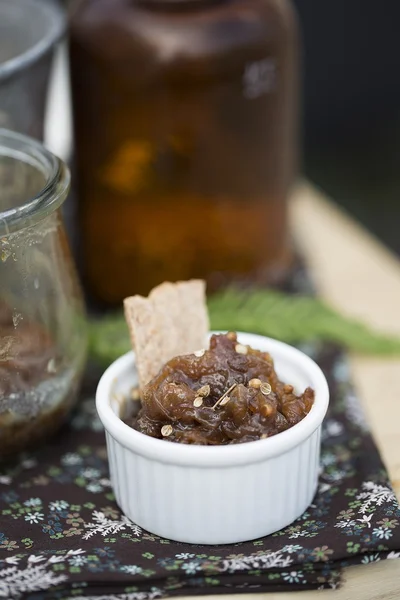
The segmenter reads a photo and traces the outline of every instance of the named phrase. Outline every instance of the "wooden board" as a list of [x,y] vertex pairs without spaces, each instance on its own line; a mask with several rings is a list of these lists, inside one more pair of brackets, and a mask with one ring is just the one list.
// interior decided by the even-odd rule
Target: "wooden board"
[[[292,228],[306,256],[321,296],[343,313],[358,318],[383,331],[400,335],[400,261],[362,228],[309,186],[304,185],[295,196],[291,206]],[[400,498],[400,359],[380,359],[351,356],[354,381],[367,413],[371,427],[384,459],[397,494]],[[381,393],[382,381],[385,386],[385,395]]]

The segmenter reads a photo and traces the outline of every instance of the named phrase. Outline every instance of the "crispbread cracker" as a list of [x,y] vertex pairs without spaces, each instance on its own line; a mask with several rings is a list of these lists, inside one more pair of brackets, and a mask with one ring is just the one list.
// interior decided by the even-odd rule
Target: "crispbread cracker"
[[125,316],[129,329],[133,348],[136,354],[136,362],[140,389],[155,376],[168,360],[179,355],[188,354],[205,347],[209,325],[205,293],[205,282],[201,280],[191,280],[183,282],[172,283],[166,282],[153,289],[147,298],[137,295],[124,299]]

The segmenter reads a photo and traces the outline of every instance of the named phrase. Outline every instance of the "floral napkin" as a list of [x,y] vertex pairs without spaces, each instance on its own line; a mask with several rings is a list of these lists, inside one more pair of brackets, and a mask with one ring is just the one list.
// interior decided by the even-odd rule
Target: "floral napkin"
[[334,588],[339,585],[342,567],[353,564],[400,558],[400,509],[357,399],[350,384],[347,363],[342,353],[334,347],[314,347],[306,349],[321,365],[328,378],[331,392],[331,406],[324,424],[319,489],[312,505],[299,519],[287,528],[268,537],[230,546],[198,546],[173,542],[148,533],[124,517],[116,505],[110,485],[104,435],[95,411],[93,396],[94,382],[86,388],[79,407],[67,426],[44,447],[0,468],[0,598],[27,598],[31,600],[56,600],[90,598],[98,600],[150,600],[167,596]]

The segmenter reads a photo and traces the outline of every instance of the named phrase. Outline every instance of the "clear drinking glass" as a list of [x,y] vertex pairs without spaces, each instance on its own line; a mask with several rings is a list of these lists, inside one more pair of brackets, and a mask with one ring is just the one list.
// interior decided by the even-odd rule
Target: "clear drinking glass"
[[75,401],[85,362],[87,342],[87,335],[82,297],[59,210],[69,191],[70,181],[69,172],[65,165],[37,142],[19,134],[0,129],[0,456],[20,449],[53,431],[62,423]]
[[44,119],[49,76],[54,47],[65,29],[65,18],[64,11],[56,0],[0,0],[0,126],[15,130],[39,139],[43,138]]

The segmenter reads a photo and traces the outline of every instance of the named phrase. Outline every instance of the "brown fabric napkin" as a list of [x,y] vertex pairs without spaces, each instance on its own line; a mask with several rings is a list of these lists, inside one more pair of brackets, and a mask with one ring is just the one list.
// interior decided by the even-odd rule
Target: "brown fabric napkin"
[[[151,600],[158,597],[178,595],[334,588],[340,583],[340,571],[344,566],[400,557],[400,509],[359,404],[350,384],[346,359],[340,351],[332,347],[315,346],[306,349],[319,362],[328,378],[332,396],[330,409],[323,428],[322,466],[318,493],[311,507],[295,523],[271,536],[231,546],[196,546],[169,541],[142,530],[123,516],[115,503],[109,480],[104,434],[96,414],[93,397],[94,385],[89,385],[77,410],[66,427],[45,446],[0,468],[0,598],[28,598],[32,600],[46,600],[85,597],[112,600]],[[204,507],[205,518],[209,507]]]

